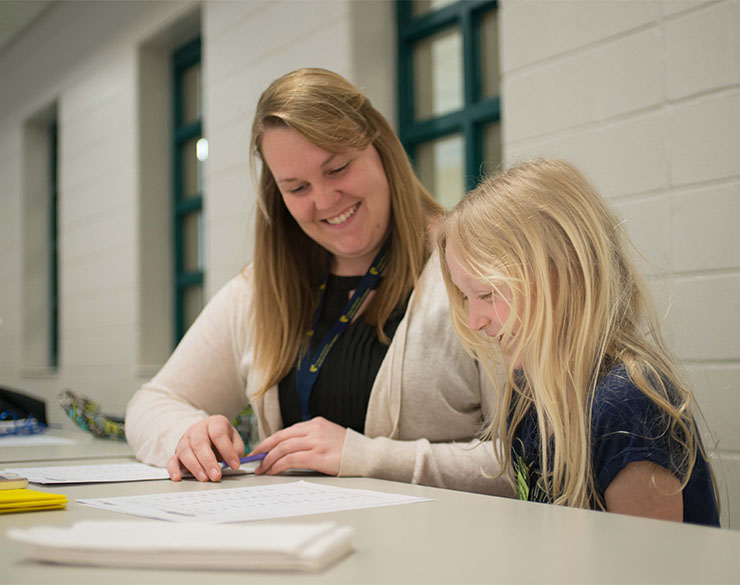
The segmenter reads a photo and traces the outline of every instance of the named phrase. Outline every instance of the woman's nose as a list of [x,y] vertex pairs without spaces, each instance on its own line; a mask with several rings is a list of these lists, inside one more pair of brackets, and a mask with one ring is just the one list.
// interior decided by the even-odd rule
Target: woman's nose
[[314,202],[316,209],[321,210],[331,208],[336,202],[340,196],[339,192],[330,185],[317,185],[314,190],[315,195]]

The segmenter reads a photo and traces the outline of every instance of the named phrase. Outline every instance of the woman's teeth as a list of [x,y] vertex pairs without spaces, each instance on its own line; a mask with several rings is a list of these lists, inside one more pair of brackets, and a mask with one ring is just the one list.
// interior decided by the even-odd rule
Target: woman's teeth
[[336,216],[332,218],[328,218],[324,221],[332,225],[337,225],[344,222],[352,216],[356,211],[359,206],[359,202],[345,212],[340,215]]

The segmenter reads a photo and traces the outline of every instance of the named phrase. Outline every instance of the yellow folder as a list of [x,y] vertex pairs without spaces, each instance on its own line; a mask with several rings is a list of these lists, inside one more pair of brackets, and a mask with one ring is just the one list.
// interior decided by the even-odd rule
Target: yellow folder
[[28,489],[11,489],[7,490],[0,490],[0,514],[6,513],[43,510],[60,509],[65,507],[68,500],[66,496],[61,494],[54,494]]

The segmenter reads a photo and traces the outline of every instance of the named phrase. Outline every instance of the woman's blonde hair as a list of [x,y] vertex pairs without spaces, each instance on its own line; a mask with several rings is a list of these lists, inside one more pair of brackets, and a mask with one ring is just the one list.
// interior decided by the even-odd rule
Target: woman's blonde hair
[[398,138],[390,125],[361,91],[338,74],[323,69],[307,68],[289,73],[273,82],[263,93],[258,103],[252,129],[250,160],[254,177],[258,158],[262,161],[258,190],[254,254],[255,297],[253,305],[256,365],[267,373],[262,393],[283,378],[295,364],[304,334],[309,329],[318,298],[319,281],[327,263],[328,253],[304,233],[287,210],[272,174],[262,157],[261,146],[265,132],[274,127],[289,127],[318,147],[331,152],[361,150],[373,144],[380,157],[389,185],[391,209],[390,227],[391,251],[383,279],[363,316],[366,322],[377,326],[378,337],[387,344],[389,340],[382,329],[389,315],[404,302],[415,285],[430,251],[430,243],[425,236],[427,221],[441,212],[441,208],[419,181]]
[[[552,503],[585,508],[605,508],[596,488],[591,455],[591,411],[594,392],[599,381],[613,366],[623,363],[632,382],[664,412],[664,431],[675,447],[672,462],[684,488],[698,455],[704,456],[691,412],[692,394],[681,379],[648,302],[645,287],[628,250],[630,244],[621,223],[587,179],[571,164],[558,160],[546,159],[520,164],[486,180],[464,198],[442,223],[438,237],[444,277],[450,299],[453,323],[467,350],[482,362],[496,386],[495,368],[504,367],[507,372],[505,384],[498,388],[500,403],[487,431],[490,436],[506,437],[499,445],[502,469],[509,469],[514,431],[532,407],[536,409],[543,469],[541,489]],[[499,294],[505,286],[511,294],[511,312],[502,329],[501,345],[467,326],[467,303],[454,285],[444,256],[449,246],[465,270]],[[510,354],[504,363],[501,349]],[[510,364],[524,364],[520,371]]]

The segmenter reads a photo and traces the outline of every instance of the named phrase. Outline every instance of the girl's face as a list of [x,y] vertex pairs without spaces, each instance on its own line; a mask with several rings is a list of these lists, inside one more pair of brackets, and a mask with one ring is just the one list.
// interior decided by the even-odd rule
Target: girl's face
[[[447,244],[445,256],[452,280],[465,299],[468,307],[468,326],[475,331],[481,331],[491,338],[495,339],[501,346],[505,356],[510,355],[511,340],[503,338],[502,328],[510,316],[513,299],[511,289],[505,285],[500,286],[497,291],[493,291],[490,286],[482,282],[470,274],[463,266],[453,246]],[[511,364],[514,368],[521,368],[521,363]]]
[[391,210],[390,193],[386,174],[376,149],[371,145],[362,150],[352,150],[340,153],[329,152],[314,145],[293,129],[286,127],[276,127],[266,131],[263,136],[261,148],[264,161],[272,173],[287,209],[305,233],[332,255],[330,270],[336,275],[360,275],[365,273],[382,246],[389,228]]

